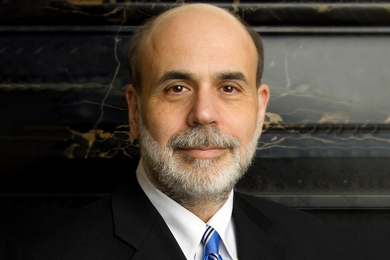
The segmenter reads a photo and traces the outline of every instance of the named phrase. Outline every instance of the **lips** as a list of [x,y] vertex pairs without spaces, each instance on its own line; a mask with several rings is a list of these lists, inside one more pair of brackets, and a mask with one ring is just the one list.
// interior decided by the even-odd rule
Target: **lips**
[[184,148],[180,148],[179,150],[184,153],[192,157],[194,157],[200,159],[209,159],[217,157],[223,154],[227,149],[218,147],[211,146],[209,147],[198,147]]
[[213,146],[196,146],[194,147],[179,147],[179,149],[188,150],[202,150],[217,149],[225,149],[225,147]]

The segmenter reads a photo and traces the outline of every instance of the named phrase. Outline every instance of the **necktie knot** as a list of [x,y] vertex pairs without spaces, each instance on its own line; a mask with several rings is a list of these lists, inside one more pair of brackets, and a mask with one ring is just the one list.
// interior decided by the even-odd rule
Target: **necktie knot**
[[216,230],[210,226],[208,224],[205,232],[202,238],[202,242],[204,246],[204,259],[202,260],[222,260],[221,256],[219,254],[219,247],[220,237]]

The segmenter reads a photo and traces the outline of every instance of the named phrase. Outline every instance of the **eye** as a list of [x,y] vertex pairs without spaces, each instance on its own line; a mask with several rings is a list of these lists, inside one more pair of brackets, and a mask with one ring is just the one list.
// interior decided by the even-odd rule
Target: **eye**
[[182,92],[186,89],[184,87],[180,85],[175,85],[177,86],[173,86],[171,89],[173,92],[178,93]]
[[165,94],[170,95],[182,95],[186,93],[189,93],[190,89],[184,84],[179,84],[175,85],[173,84],[169,86],[164,90]]
[[227,93],[231,93],[236,90],[236,88],[230,85],[225,85],[227,86],[223,86],[222,89],[223,91]]

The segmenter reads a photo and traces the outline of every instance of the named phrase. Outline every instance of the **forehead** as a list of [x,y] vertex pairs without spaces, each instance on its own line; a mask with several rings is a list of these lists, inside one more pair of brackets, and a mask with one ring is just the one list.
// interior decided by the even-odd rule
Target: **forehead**
[[257,52],[253,42],[249,34],[242,24],[234,17],[228,13],[216,7],[208,8],[199,7],[201,8],[190,8],[170,13],[157,19],[154,25],[146,35],[142,39],[139,51],[139,59],[142,78],[152,70],[165,69],[177,69],[198,70],[208,68],[208,70],[213,70],[217,68],[223,70],[244,70],[243,74],[255,72],[257,67]]

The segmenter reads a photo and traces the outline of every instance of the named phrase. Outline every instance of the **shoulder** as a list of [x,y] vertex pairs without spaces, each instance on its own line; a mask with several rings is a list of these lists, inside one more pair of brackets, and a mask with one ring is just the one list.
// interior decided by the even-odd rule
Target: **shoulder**
[[105,253],[108,245],[112,246],[115,242],[113,227],[110,198],[107,197],[80,208],[74,209],[60,208],[56,207],[29,209],[22,212],[18,213],[18,218],[13,221],[12,225],[4,231],[1,238],[10,247],[0,250],[0,253],[10,257],[5,259],[66,259],[92,259],[91,256],[97,256],[101,253]]
[[[386,259],[383,251],[386,248],[380,245],[382,241],[369,239],[369,236],[340,223],[327,222],[315,216],[301,210],[289,207],[272,201],[249,195],[236,192],[234,206],[239,208],[248,219],[259,227],[268,237],[286,250],[286,255],[292,255],[301,259],[305,259],[310,256],[317,256],[316,259]],[[267,222],[265,229],[264,222]]]
[[302,225],[306,227],[311,226],[318,228],[324,227],[328,225],[320,219],[298,209],[292,208],[282,204],[274,202],[270,200],[265,199],[251,195],[235,192],[235,205],[248,214],[253,214],[253,212],[257,212],[257,213],[265,216],[272,221],[273,225],[279,225],[283,227],[287,225],[289,229],[300,228]]

